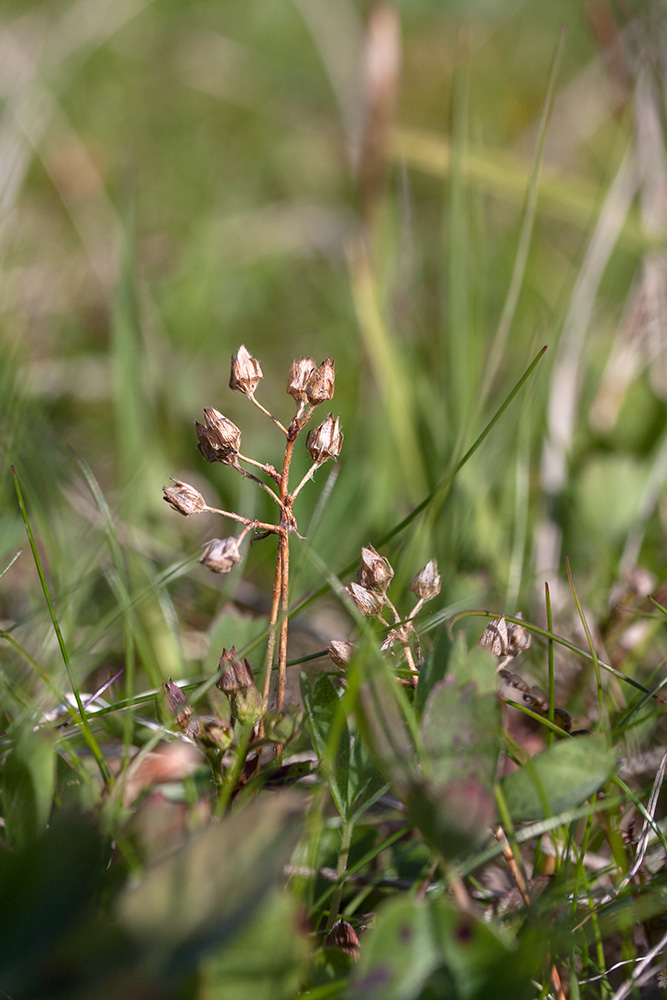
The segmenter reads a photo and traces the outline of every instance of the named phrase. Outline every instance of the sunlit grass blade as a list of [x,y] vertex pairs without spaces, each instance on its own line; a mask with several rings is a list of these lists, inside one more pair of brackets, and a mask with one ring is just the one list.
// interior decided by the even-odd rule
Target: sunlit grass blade
[[598,699],[598,727],[602,729],[605,710],[605,706],[600,669],[600,666],[591,633],[582,607],[577,594],[568,557],[566,560],[566,568],[571,590],[577,611],[584,630],[589,647],[591,656],[591,661],[593,665],[595,673]]
[[17,473],[12,465],[11,470],[18,501],[33,557],[49,613],[68,677],[81,719],[81,728],[87,744],[97,763],[101,776],[106,787],[110,788],[113,783],[113,778],[103,755],[90,727],[85,709],[73,674],[68,650],[63,637],[36,546],[29,520]]

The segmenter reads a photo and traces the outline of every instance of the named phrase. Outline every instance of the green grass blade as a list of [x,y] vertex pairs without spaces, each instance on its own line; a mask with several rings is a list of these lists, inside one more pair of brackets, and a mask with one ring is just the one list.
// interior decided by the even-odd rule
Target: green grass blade
[[63,637],[36,546],[29,520],[16,469],[11,465],[11,471],[20,509],[37,571],[70,684],[73,692],[81,719],[81,726],[84,737],[89,748],[94,757],[106,788],[109,789],[114,782],[107,764],[91,729],[79,691],[73,675],[69,654]]

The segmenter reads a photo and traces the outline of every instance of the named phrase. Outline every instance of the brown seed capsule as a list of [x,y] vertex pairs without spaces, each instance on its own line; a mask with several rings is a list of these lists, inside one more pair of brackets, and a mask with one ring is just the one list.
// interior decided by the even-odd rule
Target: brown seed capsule
[[167,502],[177,511],[185,516],[201,512],[207,509],[207,505],[201,493],[189,484],[172,478],[174,486],[163,488],[163,499]]
[[287,393],[293,396],[296,401],[301,403],[306,401],[307,397],[306,387],[312,374],[316,367],[313,359],[304,357],[299,360],[292,360],[287,387]]
[[505,618],[501,617],[492,620],[487,626],[479,641],[479,645],[490,649],[493,655],[499,659],[516,657],[531,645],[531,635],[524,626],[511,622],[507,622]]
[[234,565],[240,563],[242,559],[239,549],[237,539],[233,537],[222,539],[214,539],[208,543],[202,556],[198,561],[213,572],[221,574],[230,572]]
[[360,568],[357,572],[357,581],[363,587],[384,595],[394,575],[394,571],[388,560],[377,552],[371,544],[362,548]]
[[410,585],[409,589],[422,601],[427,601],[438,595],[441,589],[441,579],[435,559],[431,559],[418,573]]
[[326,939],[326,945],[330,947],[336,947],[352,957],[356,961],[360,955],[360,944],[358,936],[352,925],[347,920],[340,918],[333,926]]
[[357,583],[353,582],[345,589],[360,613],[366,617],[380,617],[383,605],[383,598],[377,593],[366,588]]
[[306,440],[306,447],[314,463],[319,466],[331,458],[337,458],[342,448],[343,436],[340,430],[340,418],[329,414],[325,421],[308,433]]
[[346,668],[351,658],[354,648],[354,644],[348,641],[331,640],[327,648],[328,654],[334,665],[342,669]]
[[306,385],[306,392],[309,403],[314,406],[332,398],[334,394],[335,378],[335,371],[334,364],[331,358],[327,358],[324,362],[314,369],[311,374]]
[[250,354],[243,343],[239,348],[237,354],[232,356],[229,386],[232,390],[237,390],[249,396],[253,395],[263,375],[259,361]]
[[241,431],[236,425],[213,407],[204,408],[207,430],[209,439],[212,446],[222,451],[237,453],[240,447],[241,437]]
[[488,648],[497,659],[501,659],[508,656],[509,645],[507,625],[504,617],[500,617],[492,620],[486,627],[478,643],[481,647]]

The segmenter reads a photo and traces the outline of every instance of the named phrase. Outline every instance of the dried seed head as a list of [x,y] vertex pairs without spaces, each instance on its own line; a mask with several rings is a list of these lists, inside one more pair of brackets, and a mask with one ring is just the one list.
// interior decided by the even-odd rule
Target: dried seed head
[[[513,658],[518,655],[524,650],[529,648],[531,644],[531,633],[523,626],[514,622],[508,622],[507,626],[509,653]],[[521,617],[521,613],[519,613],[514,617]]]
[[234,646],[229,650],[223,649],[219,664],[219,670],[221,674],[216,686],[228,696],[249,688],[254,685],[254,678],[252,670],[247,659],[240,659]]
[[328,654],[334,665],[342,669],[346,668],[351,658],[354,648],[354,644],[348,641],[331,640],[327,648]]
[[343,436],[340,430],[340,418],[329,414],[327,418],[320,425],[309,432],[306,439],[306,447],[314,463],[319,466],[331,458],[337,458],[342,448]]
[[490,649],[493,655],[499,659],[516,657],[531,645],[531,635],[524,626],[511,622],[506,622],[505,617],[493,619],[488,625],[479,641],[479,645]]
[[250,354],[243,343],[239,348],[237,354],[232,356],[229,386],[232,390],[237,390],[249,396],[253,395],[263,375],[259,361]]
[[308,397],[307,395],[306,388],[310,378],[316,367],[313,359],[304,357],[299,360],[293,360],[291,364],[287,387],[287,393],[293,396],[296,401],[300,403],[305,402]]
[[204,408],[205,426],[195,421],[198,440],[198,449],[207,462],[219,461],[228,464],[235,464],[241,441],[241,431],[234,423],[214,408]]
[[372,591],[357,583],[353,582],[345,589],[360,613],[366,617],[371,617],[380,618],[383,605],[383,597],[374,591]]
[[207,505],[201,493],[189,484],[172,478],[173,486],[163,488],[163,499],[167,502],[177,511],[185,516],[197,513],[207,509]]
[[326,945],[330,947],[335,947],[350,955],[355,961],[360,957],[360,944],[358,936],[352,925],[347,920],[340,918],[333,926],[326,939]]
[[192,709],[186,696],[182,690],[170,679],[162,685],[162,690],[164,701],[171,716],[173,716],[177,726],[182,731],[187,730],[190,719],[192,715]]
[[222,539],[214,539],[208,543],[199,562],[215,573],[223,574],[231,571],[234,565],[242,561],[237,539],[233,537]]
[[384,595],[394,575],[394,571],[388,560],[377,552],[371,544],[362,548],[360,568],[357,572],[357,581],[361,586],[378,593]]
[[418,573],[410,585],[409,589],[422,601],[427,601],[438,595],[441,589],[441,579],[438,568],[436,559],[431,559]]
[[492,620],[486,627],[479,641],[479,645],[490,650],[493,655],[498,659],[505,658],[508,654],[509,646],[507,624],[504,617],[500,617]]
[[314,406],[332,398],[334,394],[335,378],[335,371],[334,364],[331,358],[328,358],[316,368],[311,373],[306,386],[306,392],[309,403]]

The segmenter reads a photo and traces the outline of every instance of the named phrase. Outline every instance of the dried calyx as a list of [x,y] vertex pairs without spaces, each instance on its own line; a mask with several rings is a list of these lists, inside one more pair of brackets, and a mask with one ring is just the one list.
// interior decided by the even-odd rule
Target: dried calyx
[[245,346],[241,344],[236,355],[232,355],[229,387],[233,390],[237,390],[248,396],[252,397],[259,383],[263,377],[261,366],[258,360],[252,356]]

